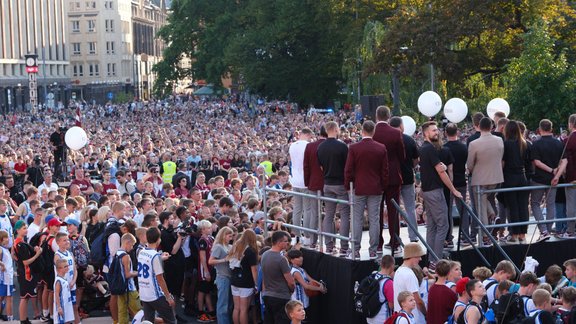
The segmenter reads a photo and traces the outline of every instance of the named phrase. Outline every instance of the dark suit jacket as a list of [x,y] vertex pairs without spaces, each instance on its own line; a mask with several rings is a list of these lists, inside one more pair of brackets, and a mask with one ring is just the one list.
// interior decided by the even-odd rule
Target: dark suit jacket
[[400,186],[402,183],[402,178],[400,165],[405,159],[405,151],[401,131],[392,127],[387,122],[378,122],[376,125],[375,131],[372,139],[377,142],[385,145],[388,155],[389,177],[389,181],[388,185]]
[[324,185],[323,174],[320,165],[318,161],[317,152],[318,146],[326,139],[320,139],[316,141],[308,144],[305,149],[304,156],[303,166],[304,176],[304,181],[307,188],[312,191],[323,190]]
[[356,195],[381,195],[385,187],[388,186],[389,178],[389,173],[388,156],[386,147],[370,138],[365,138],[358,142],[350,145],[345,170],[345,185],[348,190],[350,182],[354,182],[355,192]]

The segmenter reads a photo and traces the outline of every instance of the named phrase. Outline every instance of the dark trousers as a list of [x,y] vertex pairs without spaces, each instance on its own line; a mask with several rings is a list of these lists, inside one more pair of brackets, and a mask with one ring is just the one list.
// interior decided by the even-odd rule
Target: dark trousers
[[176,322],[174,311],[167,301],[165,297],[163,296],[158,299],[154,301],[150,302],[142,302],[142,305],[144,313],[144,319],[153,323],[155,318],[155,313],[157,312],[159,317],[165,322],[163,323],[171,324],[175,324]]
[[[384,230],[383,229],[384,221],[384,202],[386,205],[387,209],[389,231],[391,248],[393,249],[397,247],[400,243],[395,235],[399,235],[399,231],[400,227],[399,224],[398,211],[392,203],[392,199],[399,203],[401,185],[390,185],[385,187],[380,207],[380,231]],[[378,248],[381,249],[384,243],[383,235],[380,235],[379,240]]]
[[263,297],[265,307],[264,324],[290,324],[290,320],[287,315],[285,311],[285,306],[289,299],[284,299],[273,297],[267,296]]

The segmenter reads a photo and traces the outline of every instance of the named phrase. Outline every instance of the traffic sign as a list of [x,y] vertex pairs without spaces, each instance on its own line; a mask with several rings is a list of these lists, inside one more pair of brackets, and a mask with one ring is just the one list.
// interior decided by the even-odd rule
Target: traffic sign
[[108,92],[107,97],[110,101],[111,100],[115,97],[114,96],[113,92]]

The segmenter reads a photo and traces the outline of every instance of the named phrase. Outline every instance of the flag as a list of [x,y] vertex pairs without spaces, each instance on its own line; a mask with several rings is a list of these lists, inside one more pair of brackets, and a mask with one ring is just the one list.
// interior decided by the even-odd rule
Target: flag
[[77,107],[76,110],[75,122],[75,126],[81,127],[82,125],[81,118],[80,107]]

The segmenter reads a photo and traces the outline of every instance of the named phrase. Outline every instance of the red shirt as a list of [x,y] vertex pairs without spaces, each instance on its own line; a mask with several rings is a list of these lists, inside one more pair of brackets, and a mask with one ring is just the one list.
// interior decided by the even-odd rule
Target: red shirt
[[25,173],[27,168],[27,165],[24,163],[16,163],[14,166],[14,170],[19,173]]
[[563,157],[567,159],[566,174],[566,182],[571,182],[576,180],[576,132],[572,132],[569,137],[565,141],[566,146],[565,151]]
[[92,187],[90,180],[84,179],[74,179],[71,183],[71,185],[74,184],[79,186],[81,192],[83,192],[87,190],[88,188]]
[[106,194],[110,191],[112,190],[116,190],[117,189],[116,185],[112,183],[106,184],[102,183],[103,189],[103,193]]
[[447,320],[449,316],[453,313],[453,308],[457,300],[457,296],[455,292],[443,284],[435,284],[429,289],[427,315],[426,318],[428,324],[444,324]]

